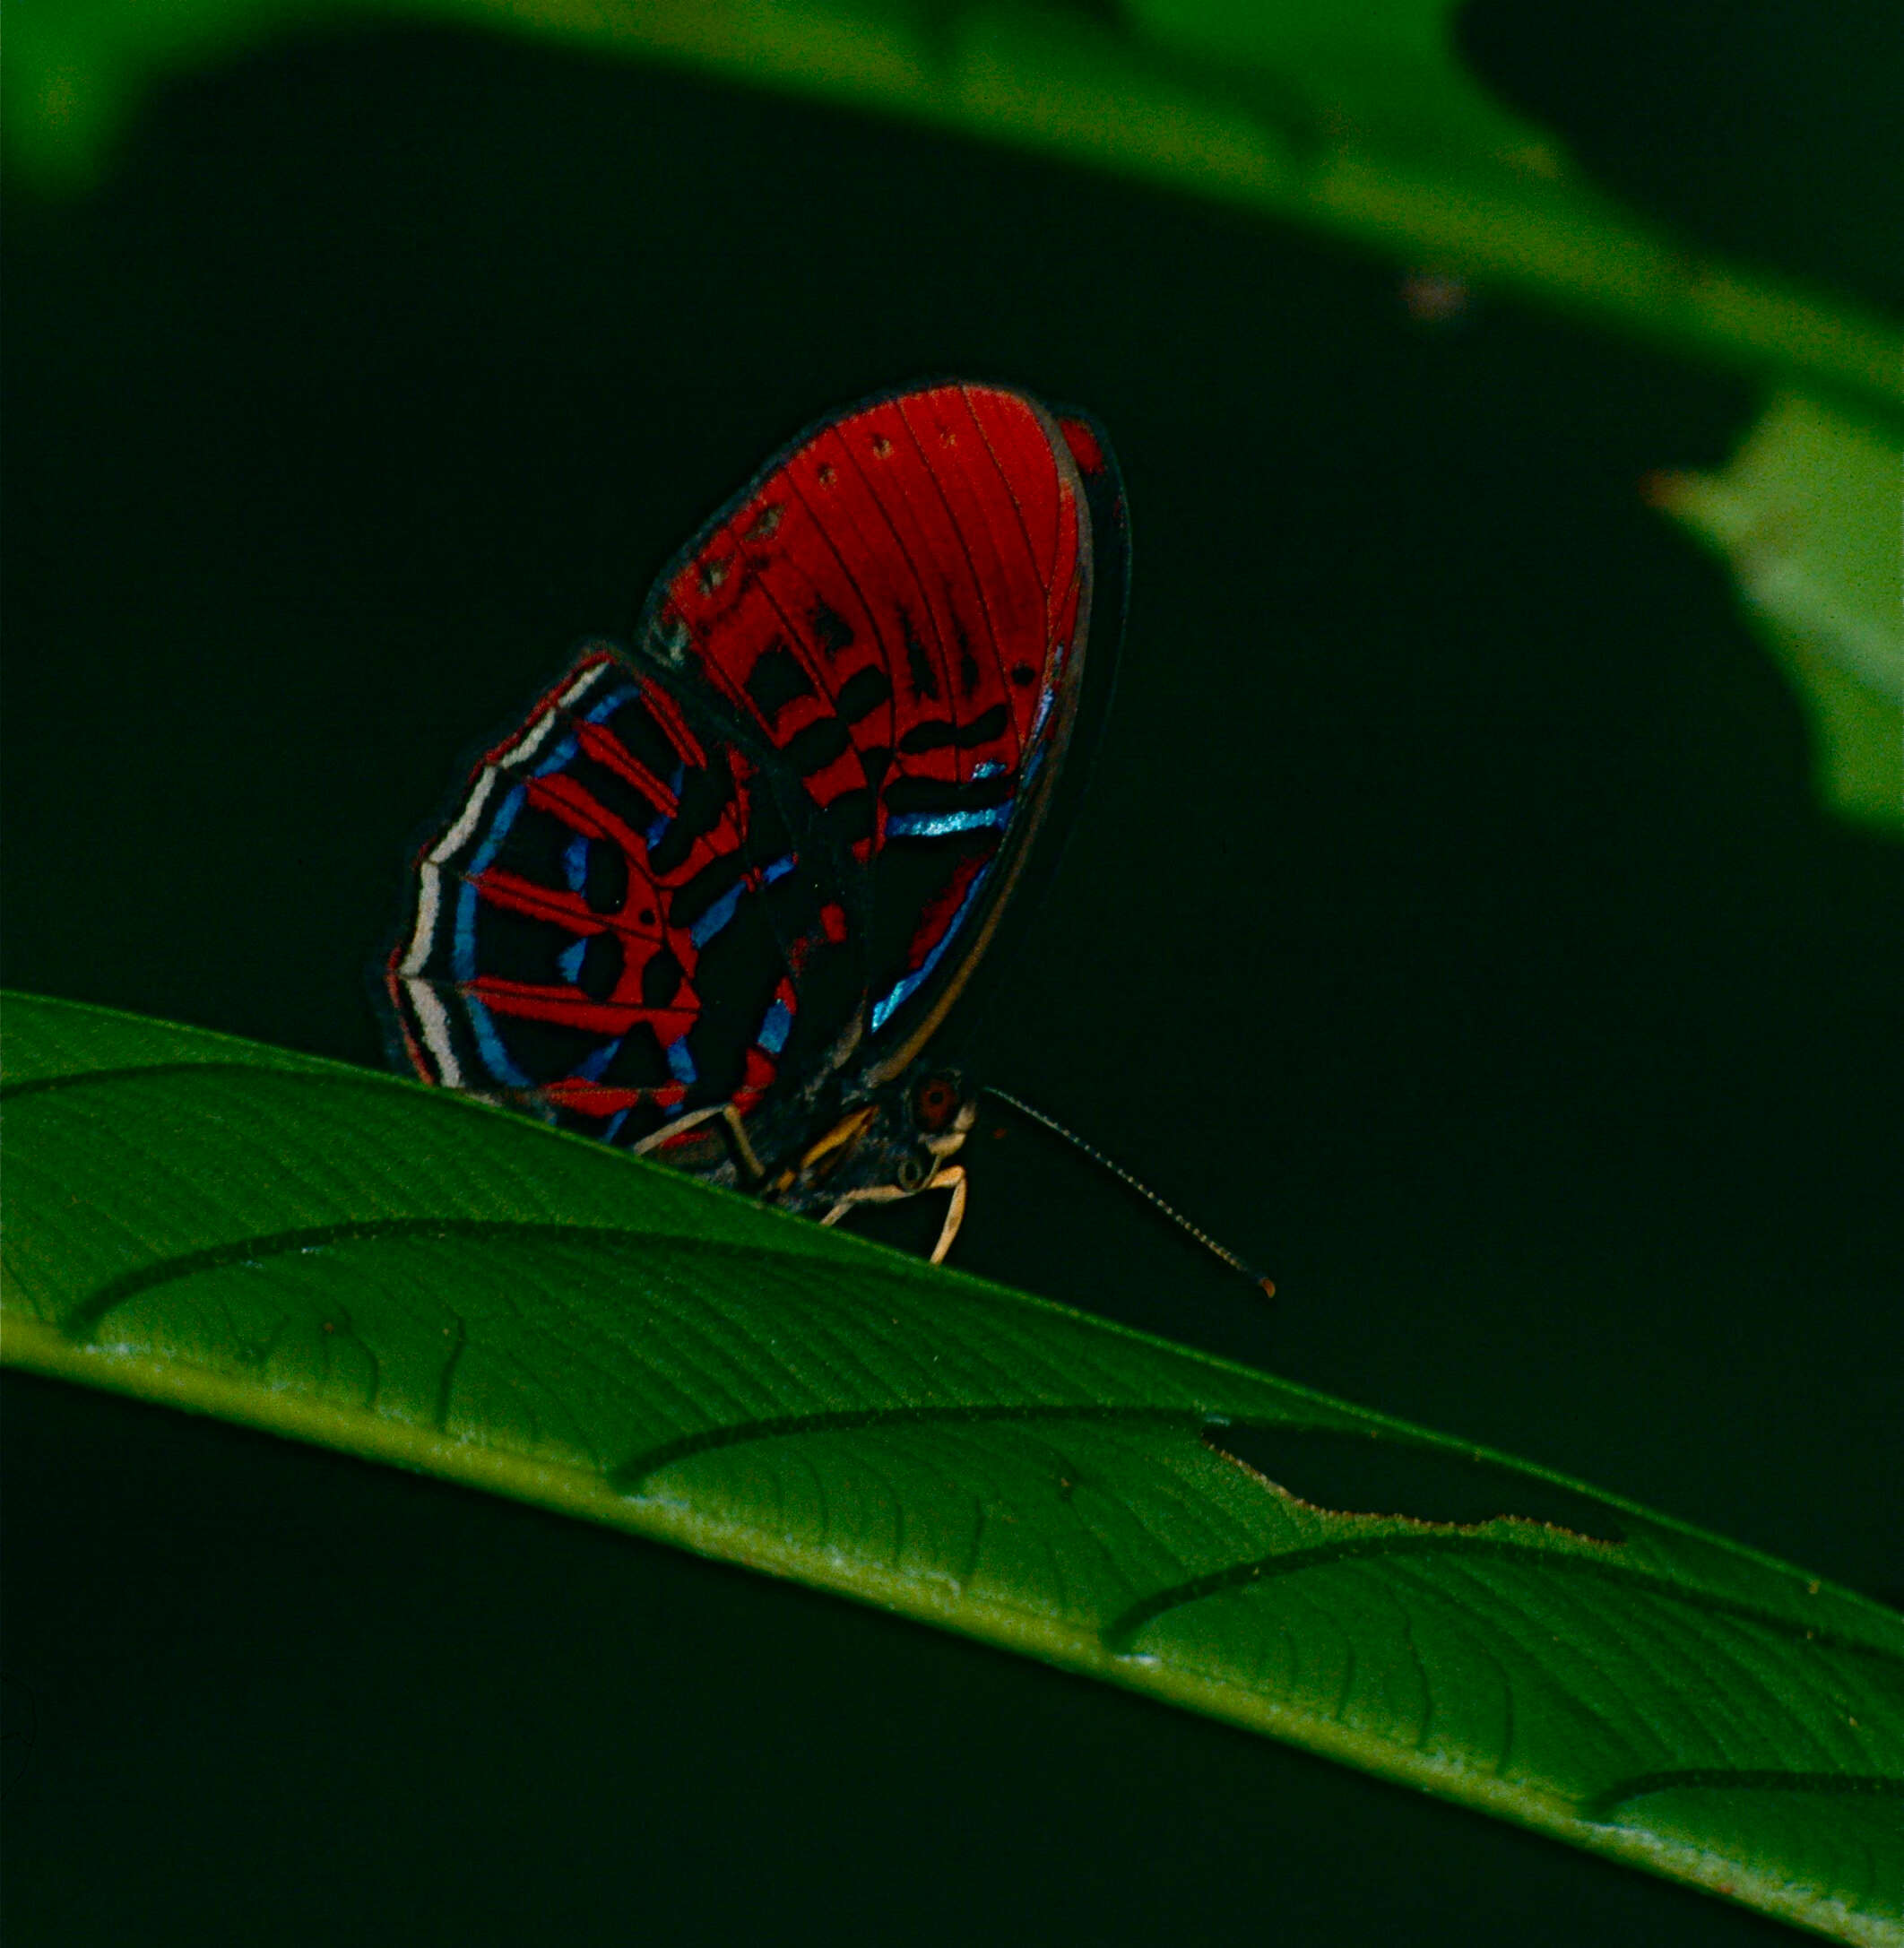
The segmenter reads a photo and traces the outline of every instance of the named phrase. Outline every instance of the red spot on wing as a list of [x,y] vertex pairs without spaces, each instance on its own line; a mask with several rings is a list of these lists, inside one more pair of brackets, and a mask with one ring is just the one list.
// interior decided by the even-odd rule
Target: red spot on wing
[[550,921],[580,938],[609,931],[627,937],[662,939],[654,910],[638,905],[616,915],[594,912],[581,894],[549,887],[498,869],[489,869],[470,881],[482,898],[497,906],[531,917]]
[[974,854],[959,859],[943,887],[922,907],[910,950],[910,971],[921,965],[956,915],[973,881],[988,862],[986,856]]
[[1058,421],[1060,431],[1081,473],[1093,476],[1103,471],[1104,464],[1103,451],[1095,432],[1087,422],[1074,417],[1062,417]]
[[655,1100],[658,1092],[610,1087],[576,1078],[561,1078],[543,1086],[539,1094],[552,1106],[584,1115],[604,1119]]
[[686,765],[695,768],[705,767],[707,761],[705,754],[674,698],[651,680],[643,680],[637,685],[641,699]]
[[691,1008],[655,1009],[627,1001],[594,1002],[573,988],[510,981],[493,976],[480,976],[469,984],[469,991],[498,1015],[532,1019],[608,1035],[624,1035],[638,1021],[650,1021],[665,1043],[677,1040],[690,1029],[698,1009]]

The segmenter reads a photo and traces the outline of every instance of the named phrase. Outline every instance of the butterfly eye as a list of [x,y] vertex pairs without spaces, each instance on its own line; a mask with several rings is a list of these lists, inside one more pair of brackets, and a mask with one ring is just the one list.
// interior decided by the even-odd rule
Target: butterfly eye
[[959,1104],[959,1091],[950,1078],[934,1075],[920,1084],[914,1098],[915,1118],[920,1126],[930,1132],[940,1131],[952,1118]]

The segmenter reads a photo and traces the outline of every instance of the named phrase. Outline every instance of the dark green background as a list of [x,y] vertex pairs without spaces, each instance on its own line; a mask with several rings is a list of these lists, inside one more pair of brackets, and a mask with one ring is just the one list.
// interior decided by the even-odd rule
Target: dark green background
[[[1896,1600],[1904,1515],[1895,1142],[1904,887],[1899,853],[1813,809],[1803,719],[1709,564],[1639,502],[1646,469],[1718,463],[1751,417],[1749,391],[1486,299],[1450,329],[1420,325],[1376,263],[1100,179],[667,75],[476,39],[386,35],[281,48],[160,95],[104,187],[75,203],[8,192],[6,980],[369,1063],[379,1058],[363,972],[394,913],[404,852],[472,742],[501,725],[585,633],[626,628],[653,568],[773,446],[828,406],[924,375],[991,377],[1094,410],[1117,438],[1134,508],[1136,584],[1119,699],[1056,890],[970,1052],[982,1071],[1070,1121],[1278,1277],[1270,1311],[1035,1137],[984,1138],[959,1263],[1569,1471]],[[1749,1941],[1770,1924],[1262,1742],[868,1612],[389,1471],[40,1381],[6,1380],[9,1938],[1056,1942]],[[1891,297],[1856,173],[1859,63],[1761,6],[1748,57],[1840,105],[1830,143],[1740,104],[1668,33],[1618,65],[1581,9],[1538,48],[1505,12],[1471,23],[1476,42],[1623,186],[1718,243]]]

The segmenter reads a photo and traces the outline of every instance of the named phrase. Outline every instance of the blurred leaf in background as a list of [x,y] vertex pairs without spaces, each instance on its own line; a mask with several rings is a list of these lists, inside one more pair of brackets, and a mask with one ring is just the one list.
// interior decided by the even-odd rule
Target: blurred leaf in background
[[1821,780],[1832,803],[1846,814],[1885,827],[1904,824],[1904,597],[1899,572],[1904,477],[1897,451],[1876,432],[1798,394],[1776,400],[1723,473],[1663,474],[1651,486],[1655,501],[1716,549],[1728,561],[1762,635],[1779,655],[1806,706],[1818,745]]
[[[1698,255],[1586,184],[1555,139],[1496,101],[1454,54],[1452,0],[1395,0],[1347,9],[1323,0],[1133,0],[1120,8],[924,0],[186,0],[162,7],[34,0],[12,11],[6,82],[8,138],[17,160],[51,185],[94,178],[144,90],[161,75],[281,34],[361,23],[376,15],[454,21],[670,62],[1037,150],[1354,238],[1445,273],[1499,285],[1834,403],[1794,403],[1772,421],[1727,493],[1685,488],[1673,506],[1723,543],[1819,728],[1823,797],[1865,820],[1904,827],[1897,727],[1904,718],[1904,548],[1894,517],[1904,441],[1904,339],[1850,303]],[[1787,471],[1827,468],[1837,484],[1809,495],[1802,521],[1804,569],[1746,506],[1772,446],[1787,452]],[[1849,411],[1846,433],[1830,446],[1791,440],[1795,414],[1819,427]],[[1809,593],[1767,594],[1768,546]],[[1865,593],[1848,608],[1837,597],[1854,582]],[[1751,562],[1734,545],[1750,530]]]

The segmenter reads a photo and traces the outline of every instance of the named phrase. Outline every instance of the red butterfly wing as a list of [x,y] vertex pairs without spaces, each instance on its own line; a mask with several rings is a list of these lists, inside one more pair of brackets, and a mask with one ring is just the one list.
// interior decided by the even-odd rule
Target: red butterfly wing
[[[930,1035],[973,966],[1044,808],[1077,699],[1091,598],[1091,510],[1069,435],[1029,398],[999,388],[952,384],[877,400],[818,429],[765,472],[662,577],[645,617],[638,646],[678,679],[705,685],[799,777],[824,834],[865,870],[848,899],[868,956],[867,1031],[880,1076],[903,1068]],[[1071,422],[1089,465],[1107,465],[1088,428]]]
[[650,596],[634,664],[595,646],[480,765],[442,835],[420,855],[414,911],[389,964],[387,987],[409,1059],[428,1079],[505,1096],[611,1141],[663,1143],[689,1166],[729,1172],[725,1145],[691,1115],[732,1103],[767,1162],[810,1134],[817,1100],[843,1073],[874,1085],[912,1061],[971,973],[1044,813],[1077,704],[1092,593],[1092,523],[1112,526],[1115,478],[1088,429],[1002,389],[952,385],[875,400],[800,439],[701,532]]

